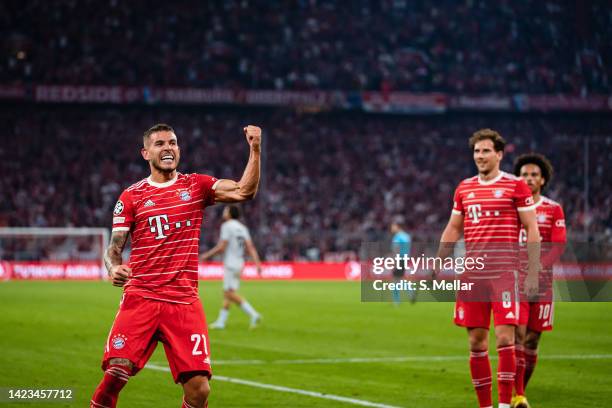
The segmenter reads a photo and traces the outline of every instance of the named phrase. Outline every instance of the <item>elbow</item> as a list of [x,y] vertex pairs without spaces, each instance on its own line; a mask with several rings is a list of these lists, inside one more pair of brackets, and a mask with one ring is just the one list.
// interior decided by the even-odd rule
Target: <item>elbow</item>
[[257,189],[253,189],[255,190],[241,192],[240,197],[240,201],[249,201],[255,198],[257,191]]
[[258,184],[254,185],[254,186],[246,184],[244,185],[239,185],[237,201],[248,201],[253,199],[256,195],[258,188]]

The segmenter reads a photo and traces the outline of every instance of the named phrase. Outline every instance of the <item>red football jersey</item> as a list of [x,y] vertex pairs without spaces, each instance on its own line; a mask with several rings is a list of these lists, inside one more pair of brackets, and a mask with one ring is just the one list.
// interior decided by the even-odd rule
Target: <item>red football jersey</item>
[[[560,204],[542,195],[540,199],[535,205],[538,227],[541,236],[542,248],[541,263],[545,269],[550,269],[554,263],[563,253],[566,241],[566,230],[564,213]],[[522,274],[526,274],[527,255],[523,253],[521,260],[523,264],[521,270]],[[524,228],[521,228],[519,242],[523,245],[526,241],[526,232]]]
[[535,209],[531,192],[525,182],[521,179],[505,172],[501,172],[498,176],[491,180],[485,182],[476,176],[463,180],[456,189],[454,196],[453,214],[463,216],[464,224],[464,239],[466,243],[467,255],[471,257],[486,256],[485,271],[478,271],[481,277],[492,277],[503,271],[514,271],[518,269],[516,249],[521,223],[518,215],[518,211],[526,211]]
[[[541,196],[540,200],[535,204],[538,226],[542,242],[566,243],[566,232],[564,212],[560,204],[544,196]],[[521,228],[520,241],[522,243],[526,242],[526,232],[524,228]]]
[[464,216],[464,238],[466,242],[517,242],[520,228],[520,222],[517,211],[527,211],[535,208],[531,193],[525,182],[520,178],[501,171],[496,178],[485,182],[476,176],[463,180],[456,189],[454,197],[453,214]]
[[198,299],[198,254],[200,234],[204,208],[214,204],[214,190],[217,179],[207,175],[178,173],[175,179],[164,183],[155,183],[148,178],[142,180],[123,191],[115,207],[113,217],[113,231],[129,231],[132,239],[132,248],[128,264],[132,271],[132,277],[124,287],[125,293],[133,293],[151,299],[182,303],[190,303]]

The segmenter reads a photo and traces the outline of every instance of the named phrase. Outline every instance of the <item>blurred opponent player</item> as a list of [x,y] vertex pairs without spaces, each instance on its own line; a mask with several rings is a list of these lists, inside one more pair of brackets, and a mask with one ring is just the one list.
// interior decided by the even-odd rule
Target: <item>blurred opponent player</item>
[[[182,174],[176,171],[180,160],[180,151],[175,131],[169,125],[157,124],[143,134],[142,157],[149,162],[151,175],[123,191],[114,209],[112,237],[103,259],[114,286],[124,287],[124,294],[106,343],[102,365],[104,374],[91,399],[90,408],[116,407],[119,393],[130,378],[142,369],[160,341],[164,344],[166,354],[174,381],[182,384],[184,392],[182,408],[201,408],[207,406],[211,373],[209,341],[204,313],[198,295],[198,254],[200,231],[204,208],[219,202],[242,202],[253,198],[258,189],[260,170],[261,129],[255,126],[248,126],[243,129],[250,148],[249,160],[240,181],[222,180],[203,174]],[[128,264],[123,264],[122,253],[130,233],[132,241],[132,249]]]
[[[542,242],[551,244],[543,248],[541,262],[543,266],[542,278],[540,282],[540,297],[537,302],[520,301],[519,325],[516,334],[516,349],[517,367],[515,383],[516,396],[512,400],[514,408],[525,408],[529,407],[524,395],[527,384],[534,370],[537,359],[538,345],[542,332],[552,330],[553,318],[552,285],[552,266],[562,253],[566,242],[566,232],[564,212],[560,204],[542,195],[542,189],[548,185],[553,175],[553,168],[549,160],[542,155],[533,153],[519,156],[516,160],[514,166],[514,174],[523,178],[530,189],[535,203],[538,226]],[[525,231],[521,229],[520,238],[521,243],[525,241]],[[521,268],[521,279],[524,279],[524,268]],[[549,277],[548,282],[543,282],[544,277]]]
[[255,328],[262,317],[251,305],[248,301],[236,293],[240,284],[240,276],[244,266],[245,259],[245,249],[256,264],[257,272],[261,275],[261,262],[255,246],[252,241],[248,228],[238,220],[240,213],[238,206],[225,206],[223,213],[224,222],[221,227],[220,239],[217,245],[201,256],[202,261],[209,259],[219,253],[223,253],[224,278],[223,283],[224,297],[223,306],[216,321],[209,326],[214,329],[224,329],[229,315],[229,309],[232,302],[238,305],[250,318],[250,328]]
[[[510,174],[500,171],[500,163],[503,157],[505,141],[498,132],[490,129],[482,129],[473,134],[469,141],[479,175],[463,180],[458,186],[454,195],[454,203],[450,219],[442,235],[438,255],[444,259],[452,253],[453,247],[463,233],[467,252],[479,245],[517,245],[521,222],[525,227],[528,243],[539,243],[540,238],[537,227],[534,203],[529,189],[523,180]],[[470,371],[480,407],[485,408],[492,407],[491,384],[491,368],[488,355],[488,346],[491,311],[494,320],[496,343],[499,358],[498,371],[498,395],[500,408],[510,408],[516,368],[515,353],[515,327],[518,323],[518,297],[515,278],[517,263],[515,258],[500,258],[496,257],[487,262],[484,270],[473,274],[474,279],[487,280],[499,297],[495,299],[470,299],[468,291],[458,291],[454,315],[455,324],[467,328],[470,348]],[[529,276],[524,285],[531,296],[537,291],[537,275],[539,268],[539,247],[536,251],[529,250]]]
[[[396,215],[390,225],[390,232],[393,234],[391,242],[391,251],[393,255],[408,256],[410,255],[411,245],[411,235],[404,230],[404,218]],[[396,268],[393,272],[393,276],[396,281],[402,280],[405,276],[405,270],[402,268]],[[399,305],[401,302],[400,291],[397,289],[393,289],[393,298],[394,304]],[[412,290],[408,292],[410,301],[413,302],[416,300],[416,290]]]

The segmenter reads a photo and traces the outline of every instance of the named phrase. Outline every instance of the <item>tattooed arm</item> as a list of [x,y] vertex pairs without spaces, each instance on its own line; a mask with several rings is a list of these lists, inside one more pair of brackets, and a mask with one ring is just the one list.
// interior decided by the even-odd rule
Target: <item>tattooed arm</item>
[[122,263],[122,253],[128,238],[129,231],[113,231],[111,237],[110,242],[108,247],[104,254],[104,261],[108,274],[112,281],[112,284],[119,287],[124,286],[127,282],[131,275],[131,268]]

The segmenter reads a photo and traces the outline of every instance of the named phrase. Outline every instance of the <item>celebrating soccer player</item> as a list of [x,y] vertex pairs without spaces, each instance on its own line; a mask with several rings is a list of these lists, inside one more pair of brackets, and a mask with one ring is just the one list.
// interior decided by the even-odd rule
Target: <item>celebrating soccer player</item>
[[[490,129],[481,129],[468,140],[479,175],[463,180],[458,186],[454,195],[454,204],[449,222],[442,235],[438,256],[444,258],[450,255],[453,246],[463,233],[468,253],[478,246],[489,248],[501,245],[507,247],[517,244],[521,224],[525,227],[527,243],[539,245],[540,237],[538,231],[534,203],[531,192],[523,180],[510,174],[500,171],[500,164],[504,153],[505,141],[498,132]],[[491,383],[491,368],[488,355],[488,343],[491,312],[494,320],[496,343],[499,358],[498,371],[498,395],[500,408],[510,408],[516,368],[515,351],[515,327],[518,323],[518,297],[515,278],[518,262],[509,254],[492,249],[484,269],[474,274],[473,279],[480,283],[480,287],[488,287],[495,298],[479,299],[472,293],[458,291],[454,314],[455,324],[467,328],[470,348],[470,358],[469,362],[472,380],[481,408],[492,408]],[[539,267],[539,246],[529,250],[529,271],[524,285],[530,295],[537,293],[537,282]]]
[[[530,189],[536,208],[537,221],[542,243],[549,243],[543,249],[542,261],[543,269],[539,285],[540,293],[536,302],[521,299],[520,305],[519,324],[516,334],[516,354],[517,366],[515,384],[516,395],[512,402],[514,408],[525,408],[529,406],[525,397],[525,389],[534,370],[537,359],[538,346],[542,331],[552,330],[553,318],[552,287],[552,266],[563,251],[566,240],[566,232],[564,212],[560,204],[542,195],[542,189],[549,184],[553,174],[553,167],[547,158],[539,154],[532,153],[519,156],[515,162],[514,169],[514,174],[523,178]],[[524,230],[520,232],[520,241],[524,242],[526,237]],[[524,279],[524,268],[521,268],[521,280]]]
[[223,213],[224,222],[221,227],[221,235],[218,244],[200,257],[202,261],[209,259],[219,253],[223,253],[224,276],[223,281],[224,301],[217,320],[210,325],[210,329],[224,329],[228,318],[230,305],[235,302],[250,318],[250,329],[255,328],[259,323],[261,316],[248,301],[237,293],[240,283],[240,278],[245,262],[245,249],[256,265],[257,271],[261,274],[261,262],[255,246],[252,241],[248,228],[238,220],[241,212],[237,206],[231,205],[225,207]]
[[[247,125],[244,130],[250,149],[249,159],[240,181],[224,180],[201,174],[182,174],[177,171],[180,155],[177,137],[172,127],[159,123],[144,133],[142,155],[149,164],[151,175],[123,191],[114,208],[112,237],[104,258],[110,279],[115,286],[123,286],[124,292],[117,314],[106,343],[102,364],[104,375],[90,402],[90,408],[108,408],[117,406],[118,395],[129,379],[143,367],[155,349],[158,341],[163,343],[174,382],[182,384],[184,392],[183,408],[201,408],[207,406],[211,373],[210,360],[210,349],[204,312],[198,296],[198,256],[199,240],[204,208],[219,202],[240,202],[252,199],[258,190],[260,172],[261,128]],[[123,249],[130,233],[132,246],[129,262],[124,264],[122,258]]]

